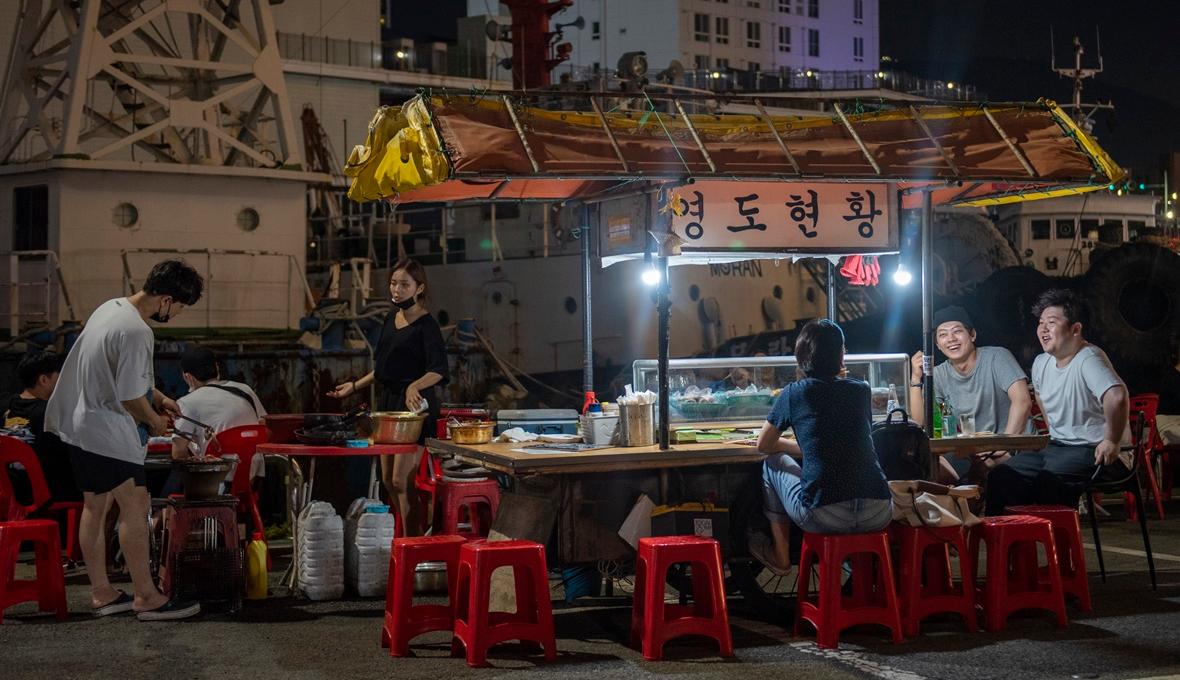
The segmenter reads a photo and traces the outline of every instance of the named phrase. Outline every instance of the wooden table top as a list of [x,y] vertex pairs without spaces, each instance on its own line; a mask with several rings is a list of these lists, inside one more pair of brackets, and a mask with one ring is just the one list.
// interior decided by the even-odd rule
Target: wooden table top
[[295,443],[266,443],[258,445],[256,451],[262,454],[296,456],[332,457],[395,455],[414,454],[418,449],[418,444],[373,444],[366,447],[356,447],[307,445]]
[[[515,450],[529,447],[537,442],[458,445],[448,440],[428,439],[427,446],[432,450],[453,456],[462,461],[514,476],[545,474],[566,474],[749,463],[760,463],[764,457],[754,446],[737,442],[674,444],[664,452],[657,446],[635,447],[611,447],[582,452],[529,453]],[[1049,437],[1037,435],[981,435],[977,436],[930,440],[932,452],[939,455],[965,455],[996,450],[1039,450],[1047,445]]]

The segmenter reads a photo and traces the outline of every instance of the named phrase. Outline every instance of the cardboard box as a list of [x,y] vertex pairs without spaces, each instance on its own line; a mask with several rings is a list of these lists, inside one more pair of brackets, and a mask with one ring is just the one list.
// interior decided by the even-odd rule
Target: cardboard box
[[728,508],[706,503],[683,503],[675,506],[658,506],[653,509],[651,515],[652,525],[651,532],[652,536],[683,535],[695,535],[719,540],[723,554],[729,550],[730,538]]

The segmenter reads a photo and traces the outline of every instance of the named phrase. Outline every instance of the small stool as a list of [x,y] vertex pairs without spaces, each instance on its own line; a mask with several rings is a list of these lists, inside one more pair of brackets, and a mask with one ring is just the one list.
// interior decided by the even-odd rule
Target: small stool
[[[969,560],[965,537],[961,527],[915,527],[894,521],[888,529],[892,542],[900,548],[898,576],[898,590],[904,634],[908,636],[917,636],[923,619],[936,613],[956,613],[962,616],[970,633],[979,631],[976,619],[973,566]],[[957,586],[953,581],[950,565],[952,546],[956,551],[960,569],[960,580]]]
[[[733,657],[733,645],[729,626],[719,545],[715,539],[695,536],[662,536],[639,539],[630,638],[632,647],[640,647],[646,660],[655,661],[662,659],[664,644],[674,638],[689,635],[709,636],[718,642],[721,657]],[[664,600],[665,586],[668,569],[676,563],[690,563],[692,570],[693,604],[688,606],[666,604]]]
[[[51,520],[21,520],[9,522],[0,522],[0,623],[3,623],[3,610],[12,605],[28,601],[37,601],[39,611],[54,611],[58,621],[65,621],[68,616],[58,528],[57,523]],[[36,574],[36,580],[15,579],[15,568],[22,542],[34,543]]]
[[[392,544],[384,621],[381,638],[381,646],[390,648],[390,656],[399,657],[408,655],[410,640],[428,631],[452,630],[454,622],[455,589],[460,547],[466,540],[459,536],[426,536],[428,537],[396,538]],[[419,563],[432,562],[445,562],[447,571],[448,605],[413,605],[415,569]]]
[[1075,597],[1078,601],[1079,609],[1084,612],[1092,612],[1092,605],[1081,537],[1079,516],[1076,508],[1060,505],[1023,505],[1006,507],[1005,512],[1011,515],[1025,515],[1047,519],[1051,522],[1061,575],[1064,594]]
[[[890,628],[894,644],[903,642],[902,627],[887,533],[882,531],[865,534],[804,534],[797,585],[798,601],[793,632],[799,636],[803,621],[808,621],[816,630],[818,647],[836,649],[840,632],[855,625],[878,624]],[[845,600],[841,591],[842,564],[849,559],[852,564],[853,595]],[[818,603],[809,598],[811,566],[818,560],[819,566]]]
[[[468,666],[477,667],[486,665],[486,650],[499,643],[512,639],[534,642],[543,647],[546,661],[555,661],[556,646],[544,545],[524,540],[481,541],[464,543],[460,548],[455,593],[453,656],[459,655],[461,644],[465,649]],[[515,583],[516,612],[489,612],[491,581],[493,571],[502,566],[511,566]]]
[[222,548],[240,549],[237,519],[237,498],[230,496],[221,496],[215,499],[196,501],[170,499],[164,510],[164,522],[165,530],[163,543],[164,555],[161,578],[163,593],[174,596],[173,587],[176,576],[177,558],[185,551],[190,534],[203,529],[205,519],[212,519],[216,526],[216,539]]
[[[994,632],[1002,631],[1008,616],[1015,611],[1027,609],[1044,609],[1055,613],[1059,628],[1067,625],[1061,575],[1050,520],[1024,515],[1008,515],[982,518],[981,523],[969,529],[969,560],[973,566],[978,565],[979,543],[984,542],[987,548],[987,566],[986,581],[982,587],[977,586],[977,602],[982,606],[987,630]],[[1042,583],[1035,568],[1035,546],[1038,542],[1045,547],[1048,562],[1046,583]],[[1027,564],[1031,553],[1032,564]]]
[[[435,515],[432,525],[434,535],[461,535],[469,540],[486,537],[498,508],[500,496],[499,483],[493,479],[481,479],[469,481],[450,481],[444,478],[436,480]],[[459,532],[459,522],[462,508],[466,508],[471,527],[470,531]]]

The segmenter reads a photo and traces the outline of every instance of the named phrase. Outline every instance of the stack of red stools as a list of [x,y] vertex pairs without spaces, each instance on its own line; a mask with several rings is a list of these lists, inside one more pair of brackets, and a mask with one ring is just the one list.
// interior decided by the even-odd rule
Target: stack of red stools
[[[454,619],[453,614],[460,547],[466,540],[459,536],[428,536],[395,539],[392,544],[389,576],[386,595],[386,607],[381,640],[382,646],[390,648],[390,656],[407,656],[411,639],[426,632],[453,629]],[[413,605],[414,578],[416,567],[423,562],[442,562],[446,564],[449,600],[447,605]]]
[[[237,499],[231,496],[221,496],[216,499],[196,501],[172,499],[165,509],[162,569],[162,591],[170,595],[182,595],[204,600],[200,593],[208,591],[210,598],[230,602],[231,610],[240,606],[241,592],[244,585],[243,560],[237,521]],[[207,518],[216,529],[211,537],[216,546],[200,544],[189,547],[190,535],[196,532],[203,536]],[[184,577],[186,589],[194,589],[193,593],[179,593],[178,580],[186,569],[194,571],[192,578]],[[213,583],[203,583],[208,580],[196,572],[212,574],[220,577]]]
[[[631,630],[631,645],[640,647],[645,660],[661,660],[664,644],[671,639],[687,635],[708,636],[718,641],[721,657],[733,656],[733,645],[729,626],[719,545],[715,539],[695,536],[662,536],[639,539]],[[664,601],[665,585],[668,569],[679,562],[691,564],[693,603],[687,606],[668,604]]]
[[[59,622],[65,620],[68,615],[57,523],[50,520],[21,520],[9,522],[0,522],[0,623],[3,623],[3,612],[9,606],[28,601],[36,601],[40,611],[54,611]],[[36,580],[18,580],[15,576],[15,568],[22,542],[34,543],[36,575]],[[0,467],[0,475],[6,474],[6,470]]]
[[[519,540],[468,542],[460,536],[432,536],[394,539],[384,624],[381,641],[383,646],[388,646],[392,656],[406,656],[411,638],[428,631],[453,630],[452,654],[457,656],[464,647],[468,666],[485,666],[487,651],[495,645],[508,640],[526,641],[543,646],[546,661],[553,661],[557,655],[544,546],[534,542]],[[424,561],[445,561],[447,568],[449,605],[412,605],[415,566]],[[490,612],[491,578],[494,570],[511,566],[514,577],[516,612]]]
[[[840,632],[852,626],[868,624],[879,624],[890,629],[894,644],[902,642],[902,628],[887,532],[882,531],[865,534],[816,534],[805,532],[800,559],[797,587],[798,598],[795,621],[795,635],[800,634],[803,620],[811,623],[817,631],[817,645],[822,648],[836,649]],[[847,559],[852,563],[852,596],[845,598],[841,591],[842,566]],[[811,566],[818,560],[819,573],[818,598],[813,602],[810,597]]]
[[[983,609],[985,626],[989,631],[996,632],[1003,630],[1007,617],[1016,611],[1028,609],[1044,609],[1054,613],[1059,627],[1064,628],[1067,624],[1059,563],[1053,535],[1053,527],[1049,520],[1026,515],[1010,515],[983,518],[980,523],[969,530],[969,559],[972,565],[978,565],[979,547],[981,542],[987,546],[987,566],[984,585],[977,589],[977,600]],[[1047,557],[1047,568],[1043,572],[1036,567],[1036,544],[1043,546]]]
[[[449,481],[444,477],[436,481],[435,502],[435,512],[432,526],[434,535],[460,535],[470,540],[487,537],[499,505],[500,491],[498,482],[493,479],[485,479],[466,481]],[[460,522],[465,513],[470,525],[470,531],[460,531]]]
[[[1064,594],[1075,597],[1078,601],[1079,608],[1084,612],[1092,612],[1092,605],[1080,529],[1080,524],[1077,509],[1059,505],[1022,505],[1006,507],[1005,511],[1011,515],[1023,515],[1047,519],[1051,523]],[[1041,573],[1039,577],[1043,583],[1048,580],[1047,574]]]
[[[922,620],[936,613],[956,613],[962,616],[970,632],[977,632],[973,568],[967,558],[968,552],[962,527],[917,527],[895,522],[888,529],[893,543],[899,547],[898,591],[904,633],[909,636],[917,636]],[[951,567],[951,547],[955,550],[960,570],[960,582],[954,583]]]

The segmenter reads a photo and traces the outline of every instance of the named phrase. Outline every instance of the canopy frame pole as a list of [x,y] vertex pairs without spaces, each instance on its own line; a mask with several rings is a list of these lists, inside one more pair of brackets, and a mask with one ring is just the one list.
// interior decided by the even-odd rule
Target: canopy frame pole
[[827,298],[826,302],[827,308],[827,316],[833,323],[837,323],[836,311],[835,286],[835,278],[836,273],[835,266],[831,259],[825,258],[827,270],[826,292]]
[[940,154],[955,178],[959,178],[960,173],[950,154],[937,140],[924,119],[920,111],[916,106],[910,105],[909,107],[912,118],[921,129],[929,141]]
[[923,357],[923,396],[924,428],[928,436],[933,436],[933,418],[934,400],[933,367],[934,346],[933,337],[933,299],[932,244],[933,214],[932,197],[930,191],[924,191],[921,215],[921,301]]
[[850,121],[845,114],[842,107],[839,103],[834,103],[833,107],[842,123],[858,146],[864,156],[877,175],[881,175],[882,171],[876,160],[875,160]]
[[540,174],[541,169],[534,155],[510,98],[506,95],[502,95],[501,98],[505,106],[519,138],[535,174]]
[[754,102],[764,123],[768,126],[769,130],[781,149],[797,175],[802,175],[800,167],[797,161],[778,131],[759,98],[755,98]]
[[1035,178],[1037,174],[1027,158],[1009,137],[992,114],[986,105],[980,107],[991,125],[1009,149],[1021,164],[1030,177]]
[[709,168],[711,173],[716,174],[717,170],[715,165],[695,127],[678,99],[671,99],[678,113],[683,120],[692,137],[703,156]]
[[591,105],[600,122],[605,133],[615,153],[619,160],[624,172],[630,172],[630,168],[628,163],[622,152],[615,135],[606,118],[597,97],[591,96],[590,101]]
[[583,302],[582,306],[584,355],[583,362],[583,392],[588,393],[594,392],[593,331],[591,269],[592,263],[590,239],[593,232],[590,226],[590,205],[583,204],[580,211],[581,219],[581,230],[580,235],[582,275],[582,292]]
[[657,260],[657,267],[661,275],[657,296],[658,336],[658,442],[659,450],[668,450],[670,437],[669,382],[670,323],[671,311],[668,257],[659,256]]

